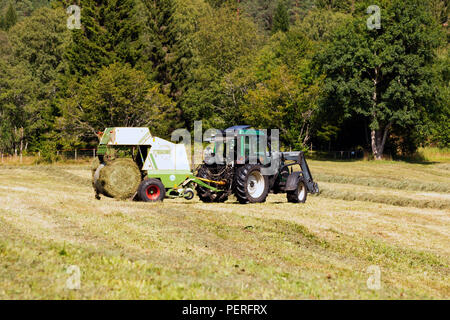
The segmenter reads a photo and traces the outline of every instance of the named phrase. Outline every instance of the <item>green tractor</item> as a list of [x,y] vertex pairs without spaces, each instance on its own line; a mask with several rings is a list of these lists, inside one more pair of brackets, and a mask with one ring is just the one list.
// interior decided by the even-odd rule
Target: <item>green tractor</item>
[[195,189],[202,202],[225,202],[232,193],[240,203],[256,203],[265,201],[269,192],[277,193],[285,192],[289,202],[297,203],[306,201],[307,193],[318,193],[318,186],[314,182],[302,152],[272,152],[268,138],[265,131],[252,129],[248,126],[236,126],[228,129],[210,139],[213,148],[206,149],[204,160],[194,175],[191,169],[186,149],[183,144],[176,144],[151,135],[148,128],[108,128],[102,134],[97,153],[97,160],[93,170],[93,186],[98,200],[100,195],[121,199],[133,199],[149,202],[162,201],[166,198],[178,198],[193,199]]
[[209,141],[214,146],[205,152],[204,162],[198,169],[196,176],[207,182],[208,186],[202,185],[197,185],[196,190],[201,202],[225,202],[231,194],[234,194],[238,201],[243,204],[264,202],[270,192],[277,193],[286,193],[288,201],[294,203],[305,203],[308,193],[319,193],[318,185],[314,182],[305,158],[303,152],[271,152],[270,140],[265,131],[252,129],[248,126],[234,126],[223,131],[220,135],[212,137]]

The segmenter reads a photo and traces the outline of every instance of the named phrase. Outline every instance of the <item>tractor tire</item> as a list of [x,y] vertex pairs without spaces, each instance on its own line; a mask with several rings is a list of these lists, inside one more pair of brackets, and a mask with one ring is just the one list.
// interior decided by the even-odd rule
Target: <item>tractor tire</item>
[[307,191],[306,186],[303,180],[301,178],[298,182],[298,184],[297,188],[293,191],[288,191],[287,194],[287,198],[288,202],[295,203],[305,203],[306,201],[307,195]]
[[241,204],[252,203],[258,203],[265,202],[269,192],[269,180],[267,176],[262,175],[260,165],[255,165],[247,164],[237,169],[235,179],[235,185],[234,192],[237,199]]
[[[199,185],[198,184],[196,188],[197,194],[198,196],[201,201],[207,203],[213,202],[215,199],[216,195],[211,192],[212,191],[207,188]],[[205,179],[209,179],[210,178],[208,169],[202,165],[198,171],[197,176],[197,177]]]
[[221,193],[223,192],[216,194],[216,199],[215,197],[214,202],[221,203],[226,202],[228,199],[228,193],[226,192]]
[[138,195],[141,200],[145,202],[155,202],[162,201],[165,197],[166,191],[164,186],[160,180],[158,179],[150,178],[152,179],[144,179],[139,186],[138,191]]
[[[228,194],[229,193],[225,192],[216,193],[205,187],[198,185],[197,185],[196,189],[198,197],[202,202],[209,203],[215,202],[219,203],[224,202],[228,200]],[[203,164],[198,171],[197,176],[197,177],[205,179],[211,179],[210,173],[208,169]]]

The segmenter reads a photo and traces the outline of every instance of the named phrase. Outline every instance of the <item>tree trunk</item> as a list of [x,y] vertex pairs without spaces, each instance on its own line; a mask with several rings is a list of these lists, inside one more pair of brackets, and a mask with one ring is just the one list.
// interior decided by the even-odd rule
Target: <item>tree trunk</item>
[[14,154],[16,158],[18,154],[17,145],[17,127],[14,127],[14,136],[13,140],[14,148]]
[[389,129],[389,126],[386,126],[383,135],[383,130],[378,121],[377,116],[377,108],[378,100],[377,89],[379,73],[379,67],[376,67],[374,70],[373,86],[372,107],[372,122],[378,122],[378,129],[371,129],[371,142],[372,152],[375,160],[381,160],[383,156],[384,146],[387,134],[387,130]]
[[379,145],[381,144],[381,131],[379,130],[372,130],[371,133],[371,140],[372,152],[375,159],[376,160],[381,160],[383,152],[384,146]]
[[24,129],[22,126],[20,129],[20,153],[21,157],[23,153],[24,137]]
[[386,141],[389,130],[393,122],[389,122],[389,124],[385,126],[384,130],[381,129],[377,130],[372,130],[371,133],[371,142],[372,150],[375,160],[380,160],[383,158],[383,154]]

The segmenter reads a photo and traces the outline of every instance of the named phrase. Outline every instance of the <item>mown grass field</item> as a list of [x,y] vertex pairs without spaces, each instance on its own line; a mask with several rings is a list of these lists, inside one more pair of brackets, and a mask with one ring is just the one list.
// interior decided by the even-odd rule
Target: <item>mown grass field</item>
[[[310,168],[323,192],[318,196],[309,196],[306,204],[288,204],[284,195],[270,195],[266,203],[242,206],[232,200],[222,204],[205,204],[198,201],[171,200],[155,204],[107,199],[95,200],[91,185],[89,165],[17,166],[0,166],[0,299],[336,299],[450,299],[450,163],[414,164],[398,162],[343,162],[309,161]],[[65,272],[70,265],[79,266],[81,273],[80,290],[67,289],[66,282],[70,275]],[[370,265],[381,269],[381,287],[377,290],[367,287]]]

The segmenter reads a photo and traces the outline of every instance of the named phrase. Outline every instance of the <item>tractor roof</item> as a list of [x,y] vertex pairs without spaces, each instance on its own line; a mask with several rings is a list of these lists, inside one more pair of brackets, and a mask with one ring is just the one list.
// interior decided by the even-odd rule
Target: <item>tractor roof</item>
[[264,135],[264,131],[252,128],[252,126],[248,125],[238,125],[227,128],[223,131],[224,135],[229,135],[231,132],[234,136],[241,135],[246,135],[251,136],[255,135],[259,136]]
[[225,132],[230,131],[234,131],[243,130],[251,128],[251,126],[249,125],[236,125],[231,127],[230,127],[226,129],[225,128]]

